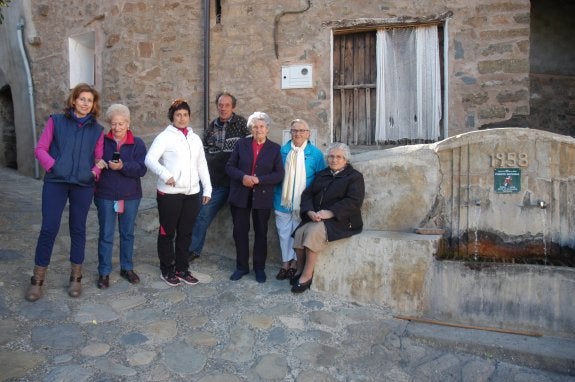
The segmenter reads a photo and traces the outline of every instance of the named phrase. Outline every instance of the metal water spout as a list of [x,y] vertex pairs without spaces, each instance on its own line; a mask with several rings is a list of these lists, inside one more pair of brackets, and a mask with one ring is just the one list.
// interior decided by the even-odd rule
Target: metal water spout
[[547,207],[547,203],[545,201],[541,200],[540,199],[537,203],[537,206],[542,209],[546,209]]

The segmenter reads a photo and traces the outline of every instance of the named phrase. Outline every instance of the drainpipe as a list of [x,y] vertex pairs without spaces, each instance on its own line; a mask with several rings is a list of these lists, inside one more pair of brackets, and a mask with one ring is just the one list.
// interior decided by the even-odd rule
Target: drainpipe
[[443,58],[444,66],[444,96],[443,119],[443,139],[449,138],[449,72],[449,31],[449,17],[445,19],[444,28],[444,34],[443,38],[444,44]]
[[[35,151],[37,141],[36,133],[35,110],[33,94],[33,84],[28,60],[26,54],[23,40],[24,20],[20,19],[19,23],[17,25],[19,46],[26,73],[28,94],[29,100],[30,114],[32,122],[32,126],[33,146]],[[34,155],[34,177],[39,180],[39,167],[37,157],[36,159]]]
[[210,51],[210,4],[211,0],[205,0],[204,3],[204,103],[203,107],[204,111],[203,120],[204,128],[207,126],[209,118],[209,101],[210,97],[209,90],[209,85],[210,80],[209,75]]

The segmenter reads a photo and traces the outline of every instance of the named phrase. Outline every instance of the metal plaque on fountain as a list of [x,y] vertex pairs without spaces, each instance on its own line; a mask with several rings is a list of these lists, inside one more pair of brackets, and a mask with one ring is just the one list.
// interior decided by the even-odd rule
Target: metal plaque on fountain
[[495,168],[494,171],[494,191],[497,193],[516,193],[520,192],[521,188],[521,169],[517,168]]

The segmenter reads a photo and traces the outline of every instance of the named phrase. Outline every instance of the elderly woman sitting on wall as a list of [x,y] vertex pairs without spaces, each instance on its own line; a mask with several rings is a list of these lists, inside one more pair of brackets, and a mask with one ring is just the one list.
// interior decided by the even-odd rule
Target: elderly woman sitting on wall
[[364,199],[365,189],[363,175],[352,167],[350,163],[350,149],[345,143],[334,143],[329,146],[327,153],[328,168],[317,173],[313,183],[302,192],[300,214],[303,220],[294,233],[294,247],[297,257],[298,271],[291,281],[293,293],[302,293],[311,286],[314,269],[318,254],[326,248],[328,242],[346,238],[362,232],[363,223],[360,210]]

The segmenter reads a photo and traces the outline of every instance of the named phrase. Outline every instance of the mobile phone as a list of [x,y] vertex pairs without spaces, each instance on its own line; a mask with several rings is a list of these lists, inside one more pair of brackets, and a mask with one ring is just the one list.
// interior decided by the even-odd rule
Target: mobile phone
[[120,153],[118,152],[114,152],[112,156],[112,157],[111,161],[116,163],[119,162],[120,157]]

